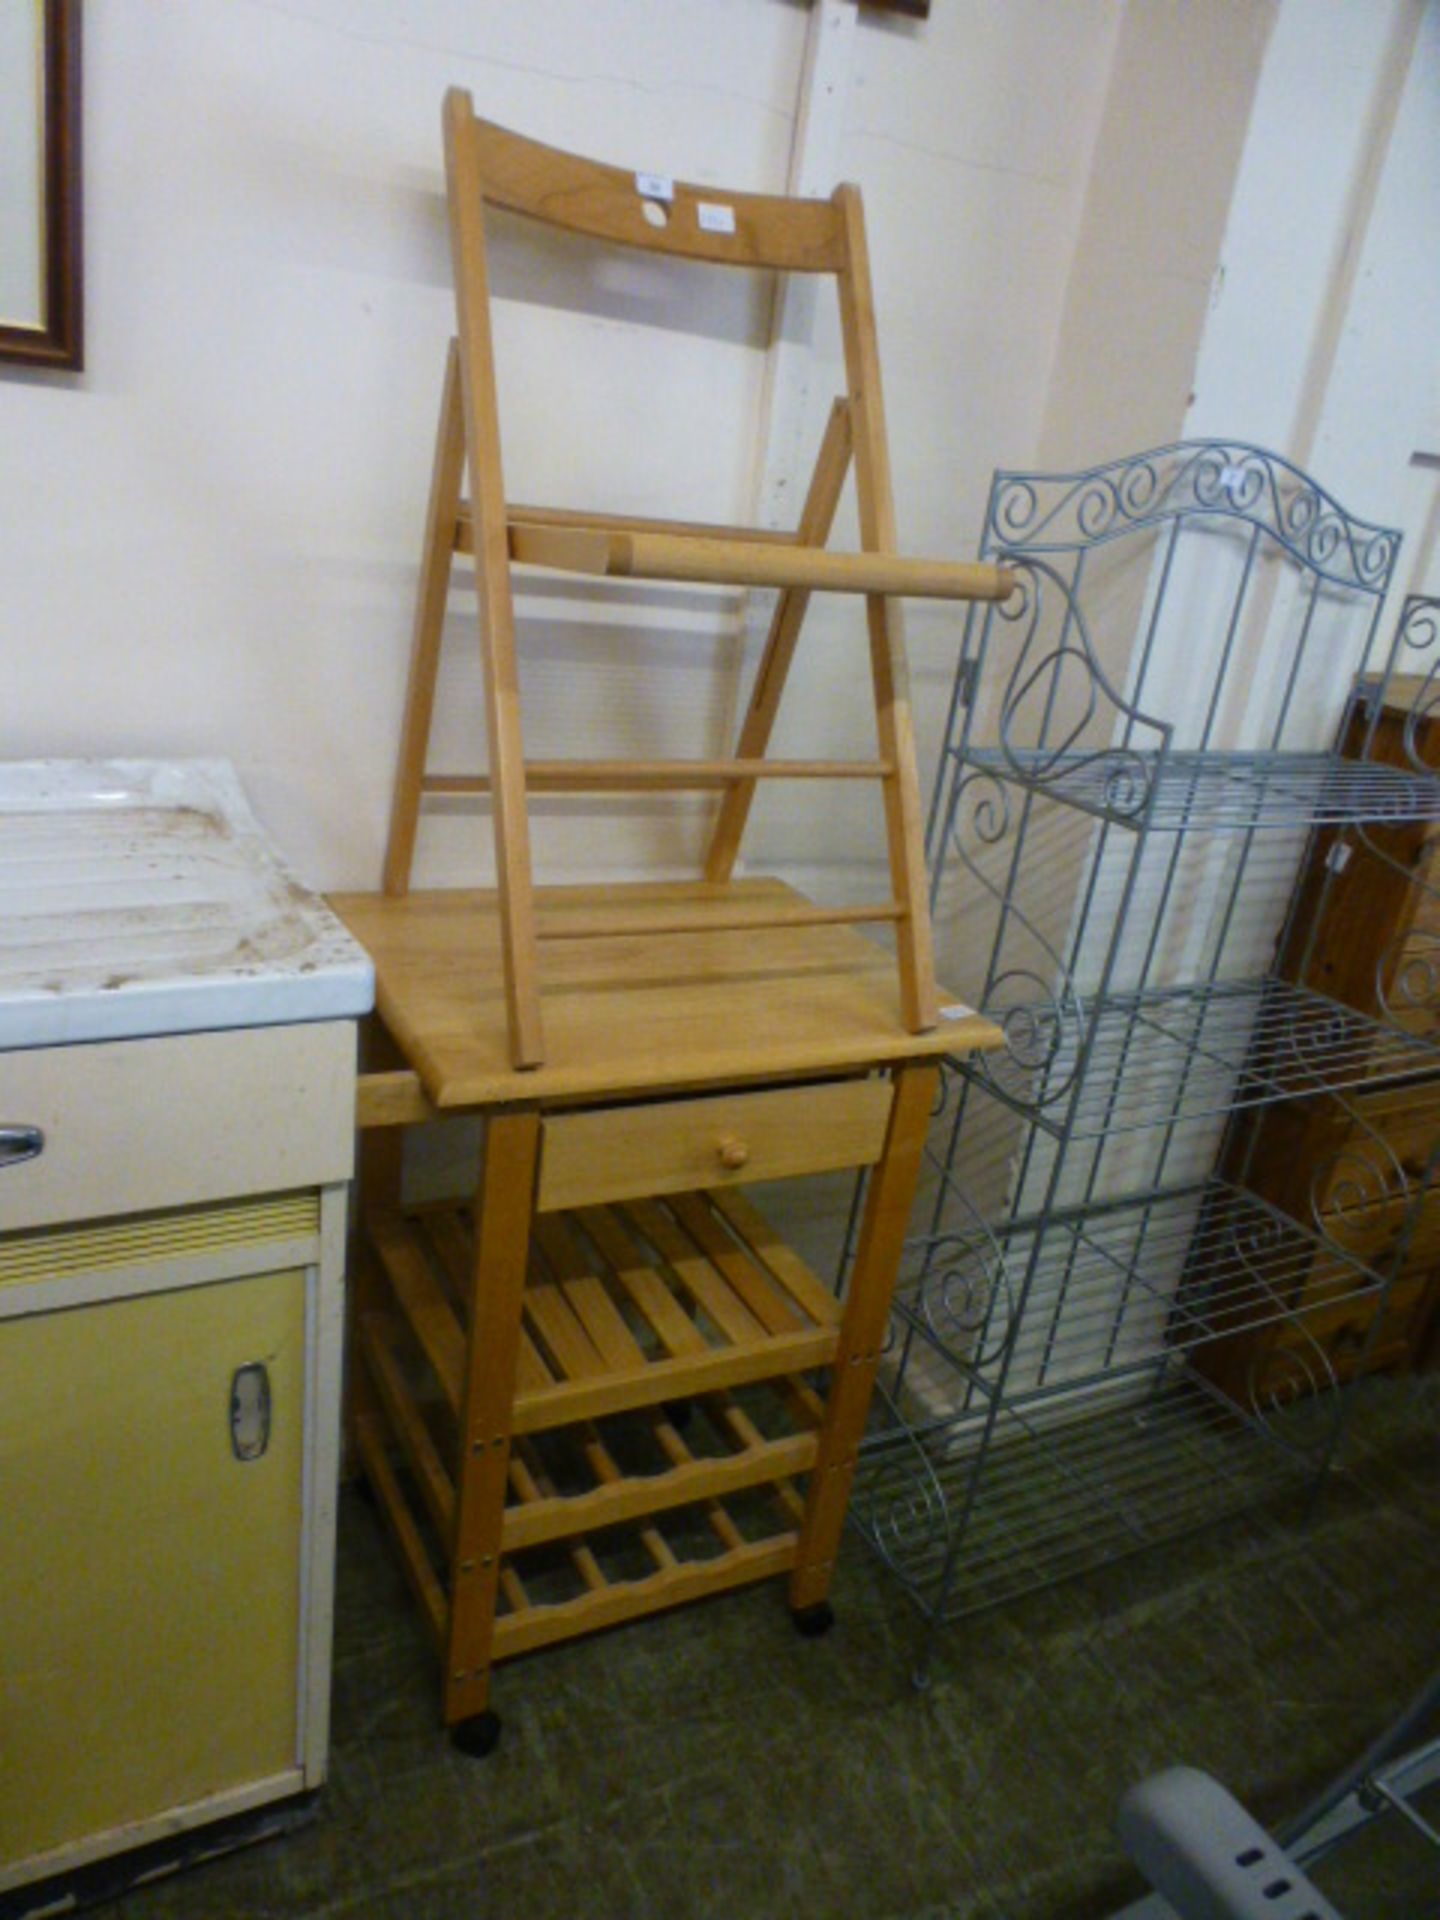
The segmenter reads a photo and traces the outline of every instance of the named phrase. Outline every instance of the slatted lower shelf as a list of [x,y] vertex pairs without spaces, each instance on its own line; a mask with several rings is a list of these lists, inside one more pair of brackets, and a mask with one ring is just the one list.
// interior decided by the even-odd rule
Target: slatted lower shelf
[[[492,1657],[499,1659],[787,1570],[794,1563],[803,1503],[794,1481],[815,1462],[823,1403],[801,1374],[834,1359],[840,1310],[833,1296],[734,1190],[584,1209],[537,1219],[524,1306]],[[383,1214],[367,1221],[369,1245],[386,1283],[358,1331],[365,1386],[356,1430],[361,1460],[432,1630],[443,1645],[448,1623],[446,1584],[454,1528],[473,1234],[463,1208]]]

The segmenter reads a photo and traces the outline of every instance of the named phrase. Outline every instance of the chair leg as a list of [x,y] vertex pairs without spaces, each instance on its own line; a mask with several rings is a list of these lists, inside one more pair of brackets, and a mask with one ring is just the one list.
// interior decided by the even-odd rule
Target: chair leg
[[384,892],[401,896],[409,890],[438,672],[464,466],[464,433],[457,345],[452,341],[447,355],[413,633],[411,657],[399,757],[383,873]]
[[[796,646],[810,600],[809,590],[785,589],[777,599],[736,750],[737,758],[759,758],[766,754]],[[827,542],[852,455],[849,403],[841,397],[834,403],[800,518],[799,537],[805,546],[823,547]],[[730,881],[754,796],[755,780],[739,780],[726,789],[718,813],[705,866],[706,881],[722,883]]]
[[[540,1130],[538,1113],[527,1111],[493,1116],[487,1123],[483,1168],[476,1208],[476,1245],[467,1340],[466,1372],[456,1479],[456,1526],[451,1558],[450,1611],[444,1686],[444,1717],[448,1726],[479,1719],[487,1713],[494,1623],[511,1440],[510,1434]],[[475,1733],[482,1749],[488,1723]]]
[[453,90],[446,98],[446,166],[459,325],[458,338],[466,448],[470,477],[482,666],[484,675],[498,902],[511,1058],[516,1069],[538,1066],[544,1057],[534,905],[507,522],[501,454],[477,129],[469,97]]

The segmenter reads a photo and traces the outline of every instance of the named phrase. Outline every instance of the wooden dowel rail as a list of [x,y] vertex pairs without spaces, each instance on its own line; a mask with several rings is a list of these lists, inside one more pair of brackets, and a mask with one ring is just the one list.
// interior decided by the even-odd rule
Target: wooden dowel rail
[[602,576],[664,580],[743,587],[800,588],[817,591],[969,601],[1007,599],[1016,579],[1010,570],[987,563],[934,561],[881,552],[833,552],[827,549],[724,536],[612,531],[590,525],[545,525],[523,522],[512,516],[508,526],[509,554],[515,562]]

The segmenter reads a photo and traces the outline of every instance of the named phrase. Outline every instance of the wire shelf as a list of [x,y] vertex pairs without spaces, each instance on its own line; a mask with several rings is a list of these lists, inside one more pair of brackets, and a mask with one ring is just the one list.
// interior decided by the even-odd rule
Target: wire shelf
[[[896,1315],[985,1388],[988,1373],[1008,1358],[1008,1395],[1016,1405],[1029,1405],[1087,1382],[1142,1371],[1167,1356],[1277,1322],[1297,1323],[1383,1289],[1383,1278],[1253,1195],[1217,1177],[1183,1187],[1012,1222],[988,1235],[943,1235],[922,1248],[896,1292]],[[1015,1318],[1019,1290],[1029,1280],[1023,1315]]]
[[[973,1505],[966,1512],[982,1419],[975,1413],[922,1440],[902,1428],[872,1435],[862,1456],[850,1507],[853,1522],[930,1617],[949,1621],[1101,1567],[1158,1543],[1186,1536],[1257,1505],[1298,1492],[1314,1475],[1314,1459],[1286,1445],[1283,1413],[1269,1425],[1239,1411],[1192,1376],[1171,1372],[1141,1384],[1086,1394],[1048,1423],[1011,1405],[1002,1410]],[[947,1588],[945,1565],[961,1524],[965,1537]]]
[[1400,1029],[1313,991],[1271,976],[1248,981],[1175,986],[1107,998],[1089,1013],[1090,1047],[1083,1082],[1076,1084],[1077,1051],[1083,1024],[1054,1000],[986,1010],[1011,1036],[1011,1049],[956,1066],[1052,1133],[1081,1140],[1187,1124],[1274,1101],[1436,1072],[1440,1051],[1433,1037]]
[[1122,746],[1083,753],[970,747],[962,757],[974,768],[1116,823],[1160,832],[1293,830],[1320,825],[1350,825],[1440,821],[1440,776],[1371,762],[1345,760],[1328,753],[1213,751],[1140,752]]

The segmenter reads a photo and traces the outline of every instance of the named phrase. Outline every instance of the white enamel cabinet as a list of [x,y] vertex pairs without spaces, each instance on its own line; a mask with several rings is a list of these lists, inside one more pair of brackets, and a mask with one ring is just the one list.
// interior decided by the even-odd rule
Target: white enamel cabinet
[[28,1885],[308,1791],[324,1778],[327,1744],[345,1211],[353,1138],[355,1027],[349,1019],[0,1052],[0,1550],[0,1912],[25,1912]]

